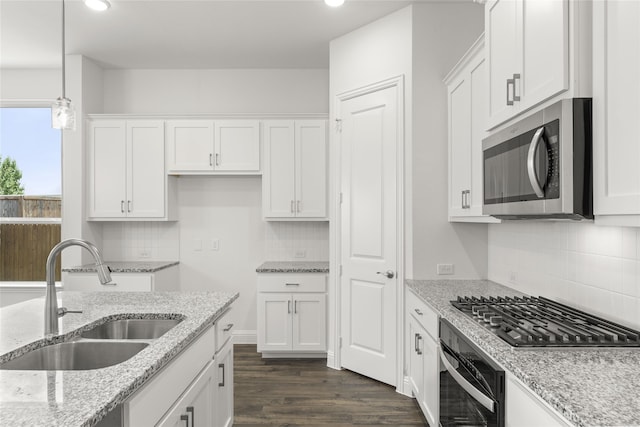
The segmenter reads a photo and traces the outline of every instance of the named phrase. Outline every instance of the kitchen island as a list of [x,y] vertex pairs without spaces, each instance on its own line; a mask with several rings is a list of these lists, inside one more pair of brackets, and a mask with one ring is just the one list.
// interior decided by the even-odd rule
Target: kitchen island
[[[133,357],[121,363],[101,369],[66,371],[0,370],[0,425],[25,426],[49,426],[82,427],[95,425],[115,408],[126,402],[151,380],[163,375],[155,375],[204,334],[238,297],[238,293],[208,292],[157,292],[151,293],[129,292],[60,292],[58,296],[59,306],[72,310],[82,310],[82,313],[69,313],[60,318],[60,334],[50,339],[44,338],[44,298],[34,299],[0,309],[0,363],[13,359],[30,350],[75,338],[85,331],[108,319],[133,318],[174,318],[182,321]],[[216,348],[211,348],[212,355]]]
[[[640,389],[640,348],[609,348],[603,347],[536,349],[514,348],[449,304],[459,296],[519,296],[523,294],[505,286],[486,280],[407,280],[406,285],[441,317],[447,320],[496,362],[530,389],[536,395],[574,426],[640,426],[640,400],[638,393]],[[519,419],[518,425],[532,425],[530,420]]]

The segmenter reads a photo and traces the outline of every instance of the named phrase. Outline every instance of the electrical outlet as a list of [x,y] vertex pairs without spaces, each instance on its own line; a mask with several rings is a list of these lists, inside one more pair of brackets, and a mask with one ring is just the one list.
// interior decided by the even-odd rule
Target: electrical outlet
[[306,249],[296,249],[294,253],[294,258],[306,258]]
[[453,273],[453,264],[437,264],[437,274],[440,275],[452,275]]
[[139,256],[141,259],[150,258],[150,252],[147,250],[141,250],[139,254]]

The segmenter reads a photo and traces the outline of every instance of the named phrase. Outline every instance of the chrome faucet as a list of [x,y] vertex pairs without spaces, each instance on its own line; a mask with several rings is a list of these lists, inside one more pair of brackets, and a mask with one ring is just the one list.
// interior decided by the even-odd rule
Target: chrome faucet
[[64,249],[70,246],[79,246],[88,250],[95,260],[97,272],[101,284],[105,285],[112,281],[109,268],[104,264],[99,251],[93,244],[85,240],[77,239],[66,239],[57,244],[49,253],[46,263],[46,279],[47,281],[45,303],[45,336],[57,335],[59,332],[59,325],[58,318],[68,312],[64,307],[58,309],[55,281],[55,264],[57,256]]

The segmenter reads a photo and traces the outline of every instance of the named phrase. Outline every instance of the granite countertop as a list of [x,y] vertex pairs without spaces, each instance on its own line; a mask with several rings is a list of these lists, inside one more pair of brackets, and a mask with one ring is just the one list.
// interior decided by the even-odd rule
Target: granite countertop
[[268,261],[260,265],[255,271],[259,273],[329,273],[329,261]]
[[511,296],[524,294],[507,287],[485,280],[406,280],[407,286],[481,348],[498,363],[518,378],[572,423],[578,426],[640,426],[640,348],[536,349],[515,349],[454,308],[449,301],[459,296]]
[[130,359],[117,365],[100,369],[80,371],[36,371],[0,370],[0,425],[23,426],[45,426],[84,427],[93,426],[111,410],[127,399],[219,317],[237,297],[239,293],[209,292],[152,292],[58,292],[59,307],[84,310],[81,314],[68,314],[60,319],[60,335],[50,339],[44,339],[44,298],[34,299],[0,309],[0,362],[9,360],[31,349],[66,340],[76,336],[81,332],[103,322],[105,317],[113,319],[131,317],[160,318],[184,318],[180,323]]
[[[108,265],[112,273],[145,273],[154,272],[180,264],[178,261],[157,261],[143,262],[107,261],[103,263]],[[97,271],[94,263],[63,268],[62,269],[63,272],[78,273],[93,273]]]

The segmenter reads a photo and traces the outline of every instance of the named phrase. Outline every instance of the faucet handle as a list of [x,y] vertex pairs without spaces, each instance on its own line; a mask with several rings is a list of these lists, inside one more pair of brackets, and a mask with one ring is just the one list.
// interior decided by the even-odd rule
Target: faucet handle
[[57,313],[58,317],[61,317],[68,313],[75,313],[79,314],[84,312],[81,310],[70,310],[65,307],[60,307],[62,308],[58,308]]

